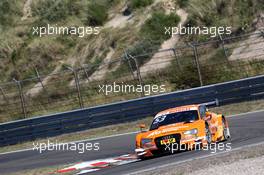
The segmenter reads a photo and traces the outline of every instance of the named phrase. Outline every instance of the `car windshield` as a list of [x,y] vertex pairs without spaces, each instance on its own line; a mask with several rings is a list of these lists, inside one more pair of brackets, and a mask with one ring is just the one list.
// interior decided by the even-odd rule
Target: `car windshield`
[[191,110],[189,111],[178,112],[174,113],[161,115],[154,119],[151,125],[150,130],[158,129],[161,126],[168,125],[176,123],[185,122],[191,122],[197,120],[198,120],[198,115],[197,110]]

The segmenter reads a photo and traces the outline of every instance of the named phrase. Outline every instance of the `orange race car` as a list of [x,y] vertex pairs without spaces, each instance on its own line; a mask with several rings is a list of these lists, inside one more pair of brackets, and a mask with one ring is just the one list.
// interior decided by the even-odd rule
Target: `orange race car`
[[139,158],[145,158],[150,157],[156,155],[160,153],[165,153],[172,150],[171,148],[176,146],[177,149],[184,147],[184,148],[193,149],[193,147],[198,145],[202,147],[220,141],[224,141],[230,138],[230,134],[227,121],[223,115],[209,112],[205,105],[187,105],[189,106],[184,106],[172,108],[158,113],[155,117],[150,127],[149,131],[143,131],[142,129],[145,128],[145,124],[141,125],[141,133],[137,134],[136,139],[136,147],[135,151]]

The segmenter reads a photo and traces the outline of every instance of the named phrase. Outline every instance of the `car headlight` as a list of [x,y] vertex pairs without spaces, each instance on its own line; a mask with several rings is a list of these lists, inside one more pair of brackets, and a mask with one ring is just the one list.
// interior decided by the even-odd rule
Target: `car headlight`
[[152,141],[152,139],[143,138],[141,141],[141,145],[145,145],[147,143],[151,143]]
[[188,130],[183,133],[186,135],[194,135],[198,133],[198,130],[196,129],[191,129],[193,130]]

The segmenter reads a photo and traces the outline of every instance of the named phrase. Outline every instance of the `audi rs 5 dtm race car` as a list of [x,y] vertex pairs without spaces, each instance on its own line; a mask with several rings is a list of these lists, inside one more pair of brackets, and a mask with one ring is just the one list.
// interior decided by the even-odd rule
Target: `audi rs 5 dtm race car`
[[[169,146],[173,145],[173,148],[176,144],[177,149],[187,145],[188,149],[192,149],[193,147],[198,145],[202,147],[206,146],[212,143],[215,143],[220,141],[224,141],[230,138],[230,134],[227,121],[225,117],[221,114],[217,114],[212,112],[209,112],[205,105],[187,105],[189,106],[184,106],[172,108],[158,113],[155,117],[150,127],[149,131],[141,131],[136,137],[136,147],[135,151],[139,158],[145,158],[170,151]],[[142,130],[146,125],[141,125]]]

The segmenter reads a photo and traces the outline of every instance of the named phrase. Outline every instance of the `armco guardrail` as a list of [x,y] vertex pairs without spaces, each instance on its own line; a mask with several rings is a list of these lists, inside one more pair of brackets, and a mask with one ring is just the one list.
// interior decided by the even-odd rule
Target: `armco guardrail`
[[152,115],[164,109],[177,106],[189,104],[202,103],[213,101],[217,99],[220,105],[237,102],[249,100],[259,99],[264,97],[264,75],[240,80],[217,84],[186,90],[159,95],[147,97],[121,102],[78,110],[46,116],[27,119],[0,124],[0,146],[8,145],[30,140],[58,135],[102,126],[127,121],[138,119]]

